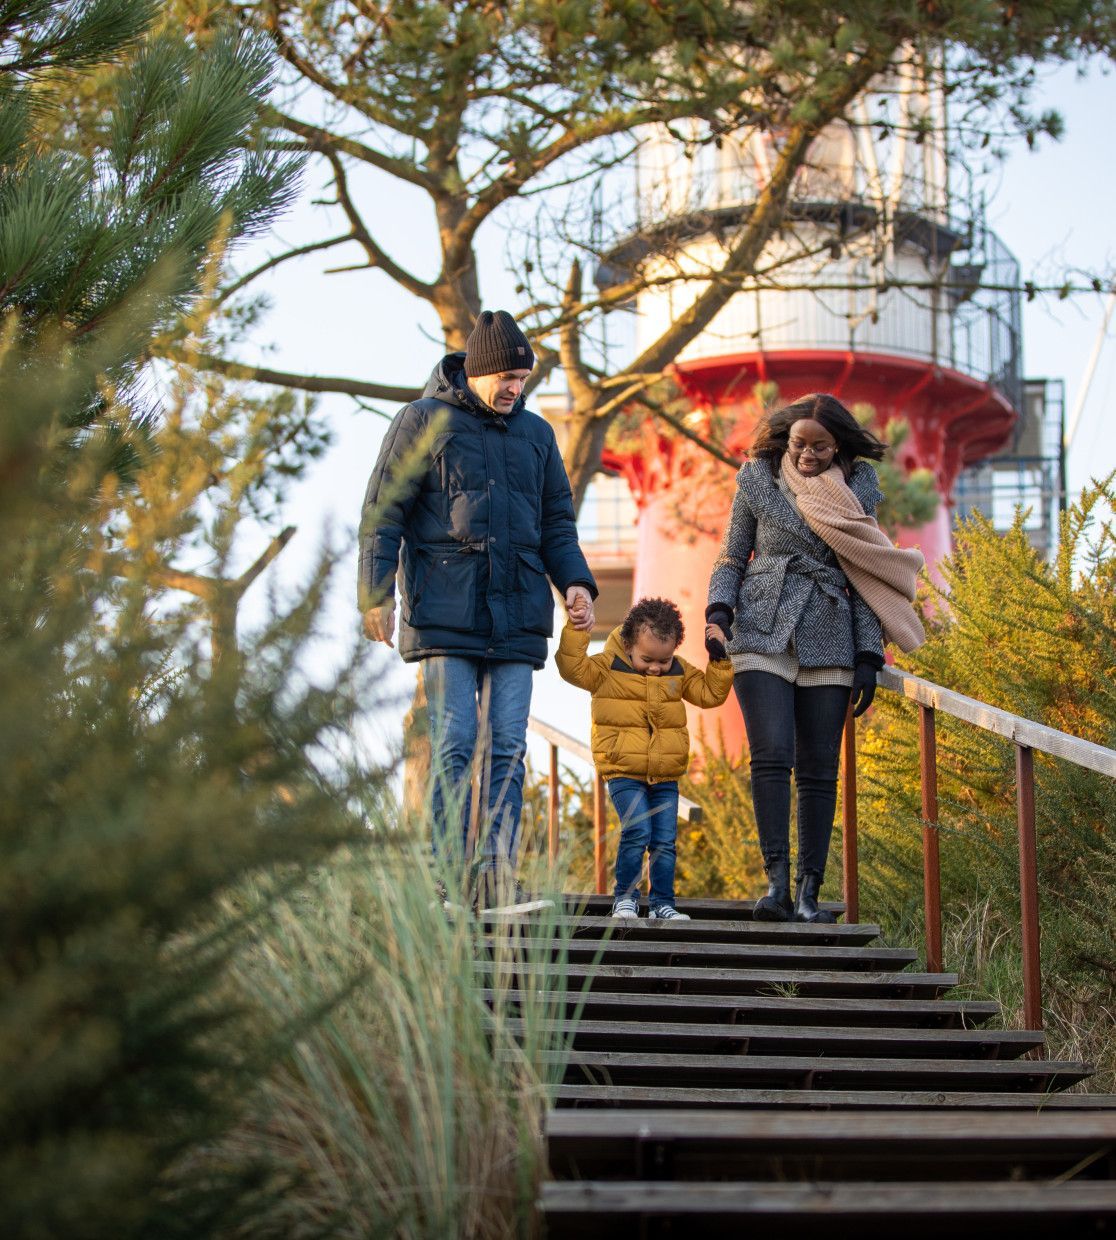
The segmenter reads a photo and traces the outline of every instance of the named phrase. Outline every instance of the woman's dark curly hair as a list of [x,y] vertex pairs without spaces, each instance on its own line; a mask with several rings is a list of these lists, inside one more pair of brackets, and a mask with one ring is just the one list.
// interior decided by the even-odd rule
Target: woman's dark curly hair
[[641,629],[647,627],[658,640],[673,642],[676,648],[683,640],[685,629],[679,609],[667,599],[655,597],[641,599],[630,609],[622,624],[620,632],[621,641],[626,650],[632,648]]
[[802,419],[813,419],[823,426],[836,440],[837,448],[834,459],[848,479],[858,456],[879,460],[885,455],[885,445],[871,432],[864,428],[838,399],[827,393],[815,393],[803,397],[764,416],[759,423],[750,451],[751,458],[767,460],[773,475],[778,473],[782,456],[787,451],[790,428]]

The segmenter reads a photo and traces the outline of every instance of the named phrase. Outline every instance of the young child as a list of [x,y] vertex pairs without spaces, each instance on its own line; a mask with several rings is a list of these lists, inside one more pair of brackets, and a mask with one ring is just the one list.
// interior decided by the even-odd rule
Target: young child
[[678,778],[686,772],[690,758],[684,701],[707,709],[725,702],[733,681],[733,670],[725,651],[726,634],[715,624],[706,627],[706,648],[712,659],[705,673],[676,656],[685,631],[677,606],[662,598],[641,599],[608,638],[603,653],[587,656],[589,633],[575,630],[569,622],[563,629],[556,661],[562,678],[592,694],[592,747],[594,758],[622,824],[616,861],[613,918],[638,917],[640,880],[645,850],[650,852],[650,918],[655,919],[689,919],[675,908],[674,885],[678,807]]

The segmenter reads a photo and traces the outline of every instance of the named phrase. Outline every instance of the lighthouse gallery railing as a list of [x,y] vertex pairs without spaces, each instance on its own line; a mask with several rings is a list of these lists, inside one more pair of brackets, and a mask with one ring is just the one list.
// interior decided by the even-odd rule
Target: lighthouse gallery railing
[[[932,972],[942,972],[942,911],[940,878],[936,740],[936,719],[939,712],[1009,740],[1015,744],[1017,823],[1025,1028],[1038,1031],[1043,1029],[1033,754],[1037,750],[1116,779],[1116,751],[1013,714],[892,667],[885,667],[879,675],[879,686],[900,694],[918,705],[926,967]],[[847,921],[854,922],[859,918],[858,834],[855,720],[849,712],[842,744],[843,887]],[[532,716],[529,727],[549,744],[548,801],[548,849],[552,859],[557,856],[559,841],[559,750],[591,763],[590,746]],[[605,842],[605,792],[600,774],[595,772],[593,807],[596,891],[604,893],[607,882]],[[685,798],[680,798],[679,817],[690,822],[701,821],[701,807]]]

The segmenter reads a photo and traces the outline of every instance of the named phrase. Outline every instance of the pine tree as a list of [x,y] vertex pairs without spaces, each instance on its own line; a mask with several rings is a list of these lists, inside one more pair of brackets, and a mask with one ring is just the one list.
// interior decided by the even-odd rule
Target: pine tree
[[[337,843],[363,835],[362,804],[379,786],[338,739],[375,687],[348,674],[321,684],[299,674],[326,570],[248,639],[237,677],[210,674],[207,635],[164,593],[166,568],[183,549],[210,550],[219,567],[231,553],[238,519],[266,478],[265,419],[197,392],[163,412],[142,364],[154,333],[192,307],[217,251],[268,220],[292,188],[297,167],[251,148],[251,125],[268,87],[270,61],[258,42],[229,33],[199,51],[172,39],[143,37],[151,7],[128,0],[25,0],[0,12],[0,62],[7,71],[0,106],[0,748],[0,1194],[6,1235],[17,1237],[197,1237],[265,1231],[272,1185],[266,1168],[245,1159],[202,1160],[278,1049],[219,984],[228,960],[255,929],[235,894],[248,875],[266,890],[285,886]],[[99,114],[108,153],[96,159],[43,141],[56,75],[104,69],[114,62],[112,102]],[[208,479],[220,459],[225,477]]]

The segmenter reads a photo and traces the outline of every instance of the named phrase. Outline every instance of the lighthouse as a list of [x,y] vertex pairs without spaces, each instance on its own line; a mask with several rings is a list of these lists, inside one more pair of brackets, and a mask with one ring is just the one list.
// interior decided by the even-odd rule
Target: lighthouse
[[[747,450],[765,398],[776,389],[781,404],[813,391],[830,391],[849,406],[871,405],[877,431],[899,417],[910,426],[899,456],[904,468],[929,470],[941,502],[931,523],[899,534],[900,544],[920,546],[931,568],[948,550],[958,476],[1011,447],[1024,407],[1021,361],[1019,271],[1012,254],[983,223],[969,193],[952,187],[944,94],[939,73],[914,60],[857,101],[848,119],[831,124],[819,135],[791,190],[783,228],[764,251],[755,280],[740,290],[677,359],[673,375],[689,406],[685,422],[701,437],[715,436],[736,456]],[[640,269],[645,285],[631,306],[637,353],[680,316],[702,288],[702,272],[717,271],[725,241],[763,192],[780,137],[777,132],[752,130],[716,143],[690,141],[677,128],[652,132],[641,146],[636,170],[637,226],[607,257],[596,277],[604,287]],[[687,440],[647,422],[634,445],[606,454],[605,465],[630,493],[635,509],[630,578],[617,575],[615,555],[602,567],[616,603],[654,594],[673,598],[681,607],[688,632],[682,654],[701,663],[706,588],[732,500],[735,471]],[[720,730],[726,752],[739,752],[744,726],[732,701],[702,726]],[[588,503],[604,503],[607,484]]]

